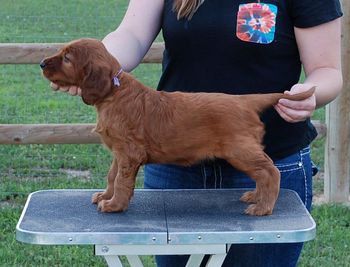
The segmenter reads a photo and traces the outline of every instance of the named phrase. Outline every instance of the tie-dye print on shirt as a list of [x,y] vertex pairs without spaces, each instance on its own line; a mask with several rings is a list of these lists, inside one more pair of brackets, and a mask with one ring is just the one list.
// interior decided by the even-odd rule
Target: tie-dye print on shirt
[[243,41],[250,42],[265,44],[271,43],[274,40],[277,11],[277,6],[271,4],[259,3],[249,3],[247,4],[240,4],[237,16],[237,25],[236,34],[239,39]]

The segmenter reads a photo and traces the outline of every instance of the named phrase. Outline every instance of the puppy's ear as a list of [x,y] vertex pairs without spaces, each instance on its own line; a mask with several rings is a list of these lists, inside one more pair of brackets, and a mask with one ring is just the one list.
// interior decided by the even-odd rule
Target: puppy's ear
[[80,87],[82,91],[82,98],[85,104],[93,105],[107,96],[108,96],[113,89],[112,82],[112,74],[110,68],[106,65],[100,65],[92,63],[88,63],[84,68],[84,76],[81,83]]

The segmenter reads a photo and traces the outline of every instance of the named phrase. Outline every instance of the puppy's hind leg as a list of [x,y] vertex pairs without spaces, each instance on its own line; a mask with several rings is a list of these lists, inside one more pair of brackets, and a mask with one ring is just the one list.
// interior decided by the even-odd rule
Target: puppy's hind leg
[[108,200],[112,198],[114,193],[114,182],[116,178],[118,171],[117,159],[114,157],[107,176],[107,186],[106,190],[102,192],[98,192],[92,195],[92,203],[97,204],[102,200]]
[[256,190],[247,192],[240,198],[243,202],[253,203],[244,212],[250,215],[255,215],[259,216],[272,214],[273,209],[278,196],[280,183],[280,174],[278,169],[273,164],[272,160],[261,150],[260,146],[257,146],[256,149],[243,150],[235,148],[236,153],[231,157],[226,159],[230,164],[239,170],[242,171],[256,181]]

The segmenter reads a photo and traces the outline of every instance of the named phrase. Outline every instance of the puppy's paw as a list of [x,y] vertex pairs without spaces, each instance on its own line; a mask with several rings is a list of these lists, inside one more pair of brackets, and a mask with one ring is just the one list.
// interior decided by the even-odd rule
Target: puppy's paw
[[253,204],[248,206],[248,207],[245,211],[246,214],[254,216],[260,216],[271,215],[272,213],[272,209],[265,205],[261,205],[260,203],[256,204]]
[[109,194],[105,191],[103,192],[97,192],[93,194],[92,199],[93,200],[91,200],[93,204],[96,204],[103,200],[108,200],[112,198],[113,196],[113,194]]
[[240,201],[246,202],[247,203],[257,203],[258,201],[257,195],[256,191],[247,191],[249,192],[245,192],[240,199]]
[[123,201],[117,201],[117,200],[112,198],[111,200],[101,200],[98,204],[98,210],[102,212],[122,212],[128,209],[128,202],[126,203]]

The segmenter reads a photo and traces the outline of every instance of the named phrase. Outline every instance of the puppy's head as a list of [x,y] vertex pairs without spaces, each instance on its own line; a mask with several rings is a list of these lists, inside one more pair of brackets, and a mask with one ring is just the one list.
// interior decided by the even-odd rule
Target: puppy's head
[[117,61],[106,49],[101,41],[93,39],[80,39],[69,43],[65,46],[56,54],[43,60],[40,65],[43,71],[43,75],[49,80],[60,86],[70,86],[72,85],[80,87],[82,91],[82,98],[85,103],[89,105],[93,105],[102,100],[114,91],[113,76],[121,69],[120,65]]

